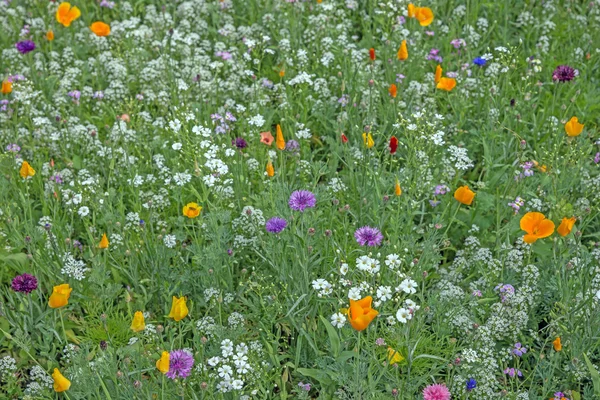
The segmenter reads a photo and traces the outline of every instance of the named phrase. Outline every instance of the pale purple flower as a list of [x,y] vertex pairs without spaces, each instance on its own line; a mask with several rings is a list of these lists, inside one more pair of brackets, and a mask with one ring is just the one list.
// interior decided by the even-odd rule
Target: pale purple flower
[[527,348],[523,347],[521,343],[517,342],[512,350],[512,353],[518,357],[520,357],[527,352]]
[[597,152],[594,158],[594,163],[596,164],[600,163],[600,152]]
[[376,246],[380,245],[383,239],[383,236],[379,230],[375,228],[369,226],[365,226],[356,230],[354,234],[356,241],[362,246]]

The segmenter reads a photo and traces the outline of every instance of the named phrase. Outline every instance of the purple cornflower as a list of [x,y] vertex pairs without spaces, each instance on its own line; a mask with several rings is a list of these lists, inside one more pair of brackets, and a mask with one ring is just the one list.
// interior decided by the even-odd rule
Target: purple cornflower
[[266,224],[266,231],[272,233],[277,234],[281,232],[285,229],[287,225],[287,221],[285,219],[278,217],[273,217],[267,221]]
[[316,199],[315,195],[311,192],[306,190],[300,190],[298,191],[294,191],[290,196],[288,204],[291,209],[302,212],[307,208],[312,208],[316,206]]
[[572,80],[579,75],[579,71],[567,65],[559,65],[554,71],[552,77],[553,81],[567,82]]
[[165,375],[173,380],[179,377],[184,378],[188,377],[194,364],[194,359],[192,355],[185,350],[175,350],[170,352],[169,366],[169,370]]
[[240,137],[236,137],[238,138],[232,139],[232,145],[239,149],[243,149],[247,147],[247,142],[244,138]]
[[368,226],[365,226],[360,228],[355,231],[354,236],[357,242],[362,246],[368,245],[369,246],[376,246],[380,245],[383,239],[383,235],[381,233],[377,228],[373,228]]
[[30,40],[26,40],[15,43],[15,46],[20,53],[22,54],[26,54],[32,51],[36,48],[36,46],[34,42]]
[[512,350],[512,353],[518,357],[520,357],[527,352],[527,348],[526,348],[519,342],[517,342]]
[[28,294],[32,292],[33,290],[37,289],[38,283],[37,279],[32,275],[26,273],[16,276],[12,281],[11,286],[14,291],[23,293]]

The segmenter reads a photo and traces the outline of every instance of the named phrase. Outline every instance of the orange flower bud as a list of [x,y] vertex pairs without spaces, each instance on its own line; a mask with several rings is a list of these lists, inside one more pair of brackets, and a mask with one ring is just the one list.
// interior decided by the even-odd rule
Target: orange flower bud
[[564,217],[561,222],[561,223],[557,229],[557,233],[561,236],[567,236],[571,231],[576,221],[575,217],[568,218]]
[[471,190],[469,188],[466,184],[465,186],[459,187],[454,193],[454,198],[461,203],[465,205],[471,205],[475,196],[475,193]]

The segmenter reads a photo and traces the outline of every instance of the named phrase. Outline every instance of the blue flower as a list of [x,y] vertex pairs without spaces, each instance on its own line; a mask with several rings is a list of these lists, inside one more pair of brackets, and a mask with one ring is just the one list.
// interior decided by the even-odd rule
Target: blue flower
[[476,380],[473,378],[469,378],[466,383],[466,387],[467,391],[470,391],[476,388],[477,384]]
[[473,61],[474,64],[483,67],[481,66],[485,66],[487,62],[484,58],[478,57],[476,57]]

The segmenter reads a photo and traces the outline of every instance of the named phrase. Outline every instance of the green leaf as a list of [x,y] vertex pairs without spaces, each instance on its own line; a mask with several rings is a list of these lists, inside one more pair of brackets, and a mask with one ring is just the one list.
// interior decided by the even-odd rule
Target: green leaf
[[314,379],[320,382],[322,385],[327,386],[333,382],[330,376],[327,372],[318,369],[298,368],[296,371],[303,375]]
[[600,396],[600,375],[596,369],[594,367],[585,353],[583,353],[584,358],[590,373],[593,383],[594,388],[594,392],[596,396]]
[[324,324],[326,328],[329,338],[333,354],[337,358],[340,352],[341,346],[340,340],[337,332],[330,322],[321,315],[320,318]]

